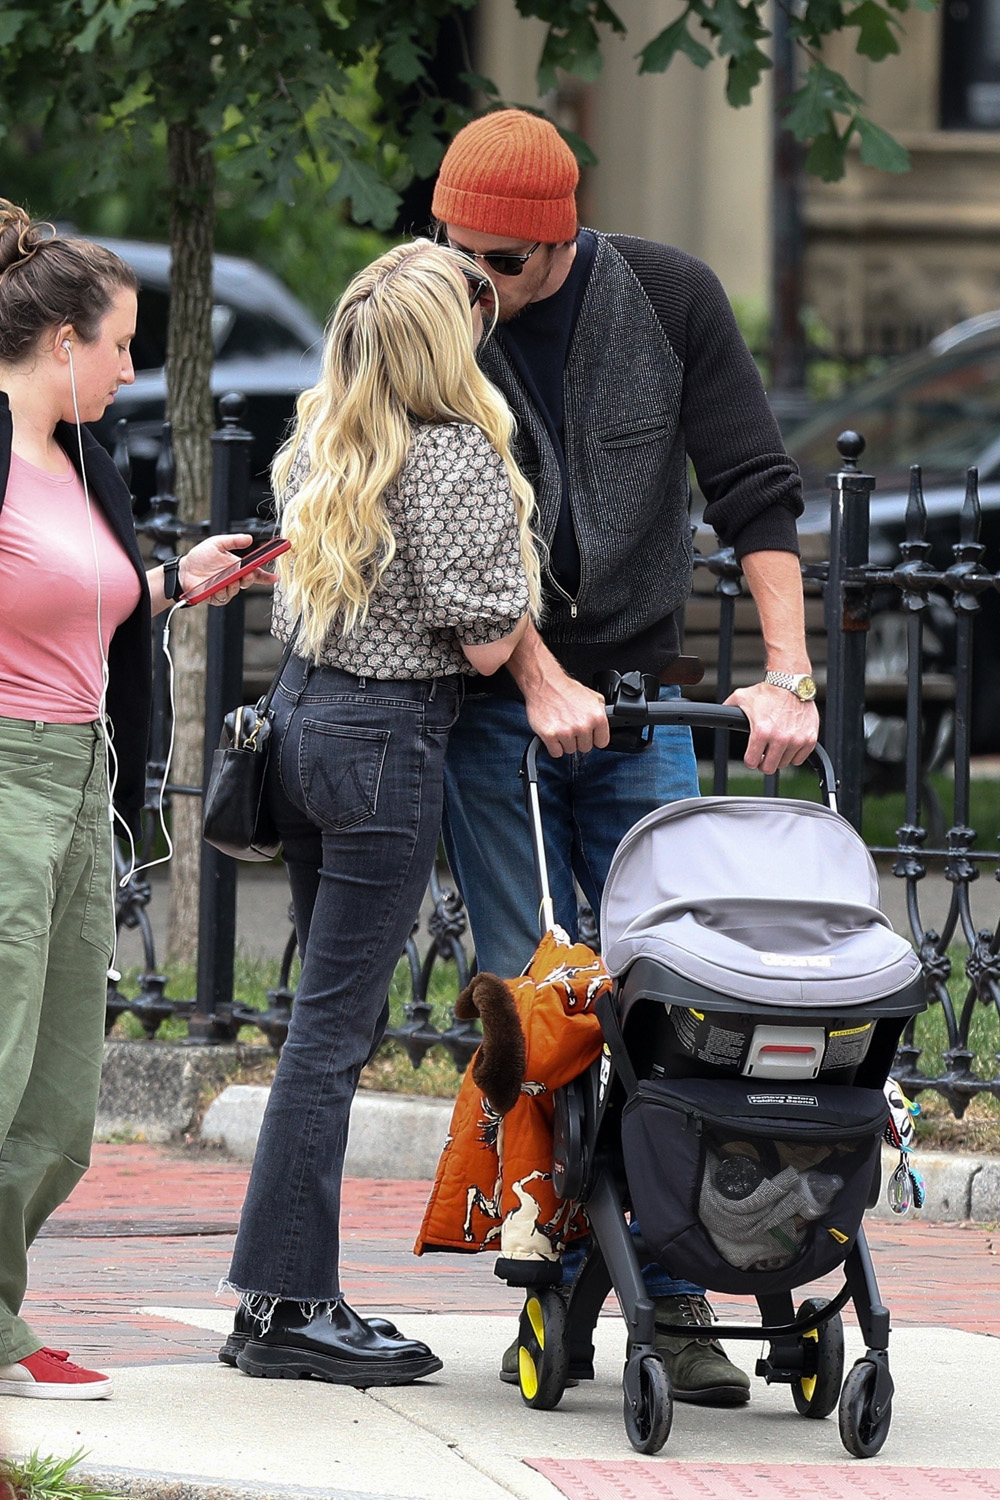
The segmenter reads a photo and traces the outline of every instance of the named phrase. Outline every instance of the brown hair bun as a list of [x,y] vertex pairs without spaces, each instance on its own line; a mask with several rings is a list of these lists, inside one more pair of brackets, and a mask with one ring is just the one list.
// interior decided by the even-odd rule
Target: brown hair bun
[[134,271],[114,253],[88,240],[62,235],[47,221],[33,221],[25,210],[0,197],[0,361],[17,362],[31,355],[46,332],[69,323],[83,342],[92,342],[119,289],[138,291],[139,283]]

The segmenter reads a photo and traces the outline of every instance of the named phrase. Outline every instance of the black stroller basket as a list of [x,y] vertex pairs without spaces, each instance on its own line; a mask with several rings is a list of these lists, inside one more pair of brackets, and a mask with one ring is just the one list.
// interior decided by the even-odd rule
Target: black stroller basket
[[[881,1301],[861,1222],[880,1187],[880,1146],[888,1113],[883,1090],[903,1024],[925,1004],[918,962],[876,909],[877,882],[867,849],[836,813],[834,770],[819,746],[809,760],[818,775],[824,804],[791,803],[779,798],[703,798],[669,805],[641,820],[618,847],[602,905],[603,948],[616,985],[597,1005],[606,1044],[597,1064],[556,1096],[553,1181],[559,1195],[585,1204],[593,1242],[567,1301],[550,1289],[552,1265],[500,1260],[496,1273],[530,1289],[520,1322],[521,1393],[528,1406],[551,1408],[561,1399],[567,1380],[593,1378],[593,1328],[609,1289],[616,1293],[627,1327],[624,1413],[628,1437],[638,1452],[657,1452],[670,1434],[673,1398],[654,1334],[706,1336],[704,1327],[658,1324],[640,1271],[640,1255],[712,1290],[755,1297],[760,1322],[712,1327],[712,1338],[766,1341],[770,1347],[755,1369],[769,1383],[788,1383],[798,1412],[822,1418],[838,1407],[843,1445],[856,1457],[879,1452],[888,1433],[893,1387],[888,1365],[889,1314]],[[784,844],[805,832],[807,874],[832,840],[830,883],[842,900],[828,932],[822,930],[824,902],[801,897],[802,870],[776,898],[730,889],[725,858],[714,884],[710,860],[689,899],[644,856],[642,840],[688,839],[682,870],[697,864],[698,832],[707,818],[724,854],[731,817],[744,845],[756,819],[771,818],[780,866]],[[655,701],[621,692],[607,711],[611,723],[680,725],[749,730],[742,711],[721,706]],[[523,769],[540,893],[542,931],[554,926],[539,805],[536,738],[528,748]],[[852,1300],[867,1349],[844,1381],[840,1309]],[[793,1303],[792,1291],[843,1265],[846,1281],[835,1297]],[[638,861],[639,913],[631,911],[627,860]],[[818,957],[802,950],[818,923],[826,945]]]

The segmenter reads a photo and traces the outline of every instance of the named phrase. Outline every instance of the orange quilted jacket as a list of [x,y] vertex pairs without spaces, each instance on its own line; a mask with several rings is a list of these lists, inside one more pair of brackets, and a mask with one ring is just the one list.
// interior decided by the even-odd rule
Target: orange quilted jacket
[[490,986],[507,1012],[501,1032],[507,1053],[520,1050],[510,1045],[511,1025],[524,1035],[524,1067],[516,1102],[503,1114],[494,1099],[484,1096],[482,1061],[496,1035],[491,1036],[493,1011],[482,1005],[484,1041],[465,1074],[414,1253],[436,1250],[473,1252],[489,1249],[515,1259],[557,1259],[568,1241],[588,1232],[586,1221],[577,1204],[557,1198],[551,1182],[553,1091],[583,1072],[601,1052],[602,1033],[593,1008],[596,998],[612,984],[601,960],[585,944],[570,945],[563,935],[550,932],[544,937],[525,976],[502,985],[491,975],[478,975],[464,994],[466,1013],[477,1013],[477,992]]

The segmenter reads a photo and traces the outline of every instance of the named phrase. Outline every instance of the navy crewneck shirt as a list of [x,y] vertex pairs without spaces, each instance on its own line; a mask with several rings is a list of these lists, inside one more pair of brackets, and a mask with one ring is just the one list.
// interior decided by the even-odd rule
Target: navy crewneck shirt
[[497,334],[526,387],[532,401],[545,424],[559,463],[562,482],[560,511],[550,551],[549,570],[559,588],[572,598],[578,593],[580,578],[580,558],[572,521],[564,446],[564,371],[577,319],[596,253],[597,237],[585,228],[578,233],[576,253],[569,274],[560,289],[550,297],[530,304],[509,322],[503,324]]

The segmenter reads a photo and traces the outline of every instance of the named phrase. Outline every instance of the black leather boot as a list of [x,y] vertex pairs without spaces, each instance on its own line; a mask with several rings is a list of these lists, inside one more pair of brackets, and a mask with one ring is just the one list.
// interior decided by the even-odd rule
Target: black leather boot
[[307,1304],[285,1301],[276,1304],[266,1333],[253,1330],[243,1350],[236,1354],[237,1368],[250,1375],[274,1378],[299,1378],[310,1376],[330,1382],[361,1388],[409,1383],[439,1370],[443,1364],[424,1343],[380,1332],[341,1299],[309,1317]]
[[[237,1308],[234,1318],[234,1325],[218,1353],[218,1360],[231,1368],[237,1368],[237,1357],[245,1348],[248,1342],[259,1330],[259,1321],[241,1302]],[[364,1319],[369,1328],[387,1338],[399,1340],[404,1337],[390,1320],[378,1317]]]

